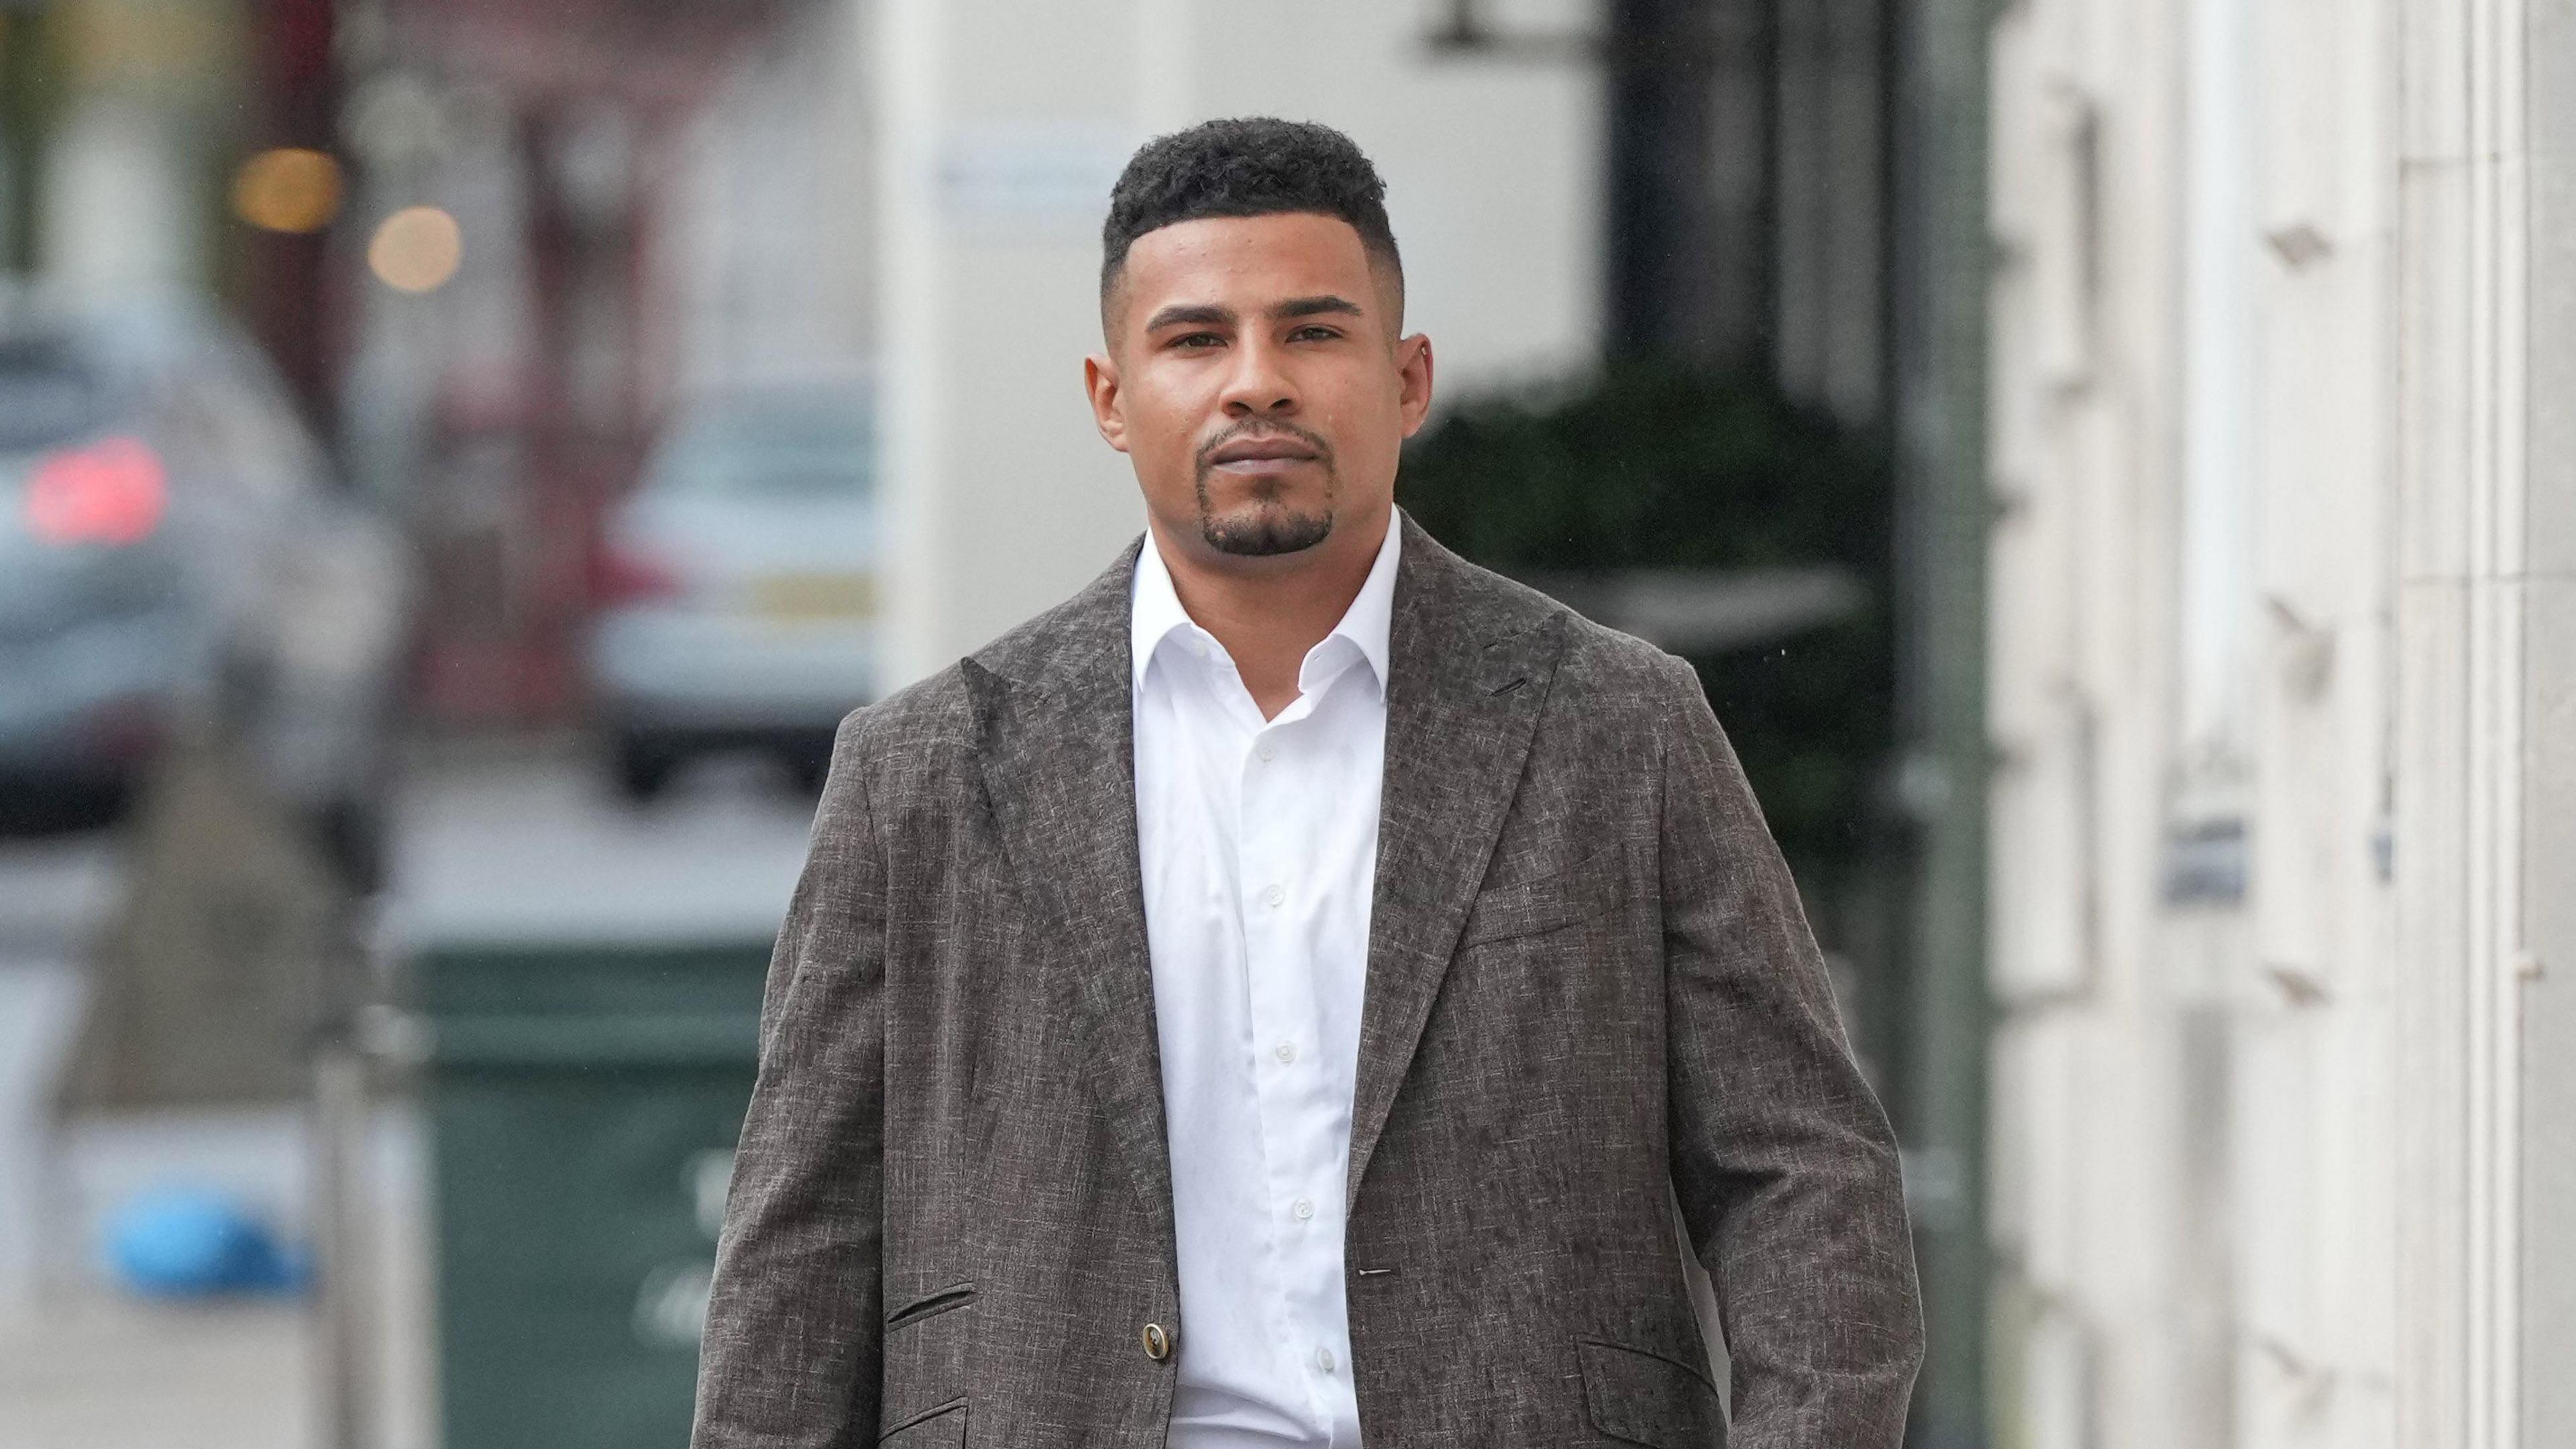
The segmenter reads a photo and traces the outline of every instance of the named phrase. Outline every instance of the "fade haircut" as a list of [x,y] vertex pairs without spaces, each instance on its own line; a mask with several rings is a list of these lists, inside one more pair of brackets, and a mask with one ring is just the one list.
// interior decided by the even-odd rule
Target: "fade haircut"
[[1114,186],[1104,230],[1100,287],[1104,319],[1131,246],[1139,236],[1164,227],[1203,218],[1312,213],[1338,218],[1355,228],[1371,261],[1393,281],[1397,305],[1394,331],[1401,331],[1402,265],[1384,205],[1385,186],[1368,157],[1343,133],[1325,125],[1263,117],[1216,119],[1145,143],[1129,161]]

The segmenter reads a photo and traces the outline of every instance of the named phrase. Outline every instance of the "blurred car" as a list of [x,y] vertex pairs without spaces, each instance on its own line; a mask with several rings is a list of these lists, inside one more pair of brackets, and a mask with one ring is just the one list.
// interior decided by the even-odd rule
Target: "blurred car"
[[692,759],[712,753],[750,751],[779,759],[805,790],[820,789],[838,719],[870,698],[876,682],[877,516],[867,395],[836,390],[767,392],[709,402],[682,413],[656,444],[635,490],[613,511],[604,532],[587,668],[616,784],[631,800],[650,800]]
[[406,575],[391,530],[339,488],[264,355],[213,308],[183,298],[67,311],[14,296],[0,298],[0,796],[16,804],[88,794],[114,808],[192,725],[233,744],[314,830],[332,862],[371,885],[395,653]]

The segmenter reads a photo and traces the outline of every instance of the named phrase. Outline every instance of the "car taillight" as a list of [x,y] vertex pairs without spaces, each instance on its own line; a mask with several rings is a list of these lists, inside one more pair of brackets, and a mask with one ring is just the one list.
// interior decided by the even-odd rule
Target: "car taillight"
[[599,606],[608,607],[672,599],[685,592],[685,583],[678,571],[666,562],[625,547],[610,545],[600,550],[595,571],[594,597]]
[[36,537],[53,544],[101,543],[118,546],[134,544],[149,536],[161,522],[167,507],[167,473],[157,454],[139,438],[119,436],[51,454],[36,463],[23,498],[27,527]]

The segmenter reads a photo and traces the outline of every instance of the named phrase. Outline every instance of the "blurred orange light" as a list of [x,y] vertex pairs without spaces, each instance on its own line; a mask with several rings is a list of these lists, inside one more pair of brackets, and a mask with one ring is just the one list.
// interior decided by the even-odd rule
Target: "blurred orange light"
[[368,249],[369,267],[380,281],[400,291],[420,294],[434,290],[452,277],[461,262],[462,242],[460,227],[448,212],[433,206],[412,206],[393,213],[378,226]]
[[300,148],[276,148],[253,154],[237,170],[232,187],[233,211],[246,223],[265,230],[288,233],[308,233],[325,227],[337,212],[342,194],[341,170],[335,159],[324,152]]
[[149,536],[163,517],[167,501],[167,476],[160,459],[143,441],[130,437],[113,437],[83,448],[56,453],[38,463],[24,497],[28,528],[40,539],[63,546],[88,541],[125,546]]

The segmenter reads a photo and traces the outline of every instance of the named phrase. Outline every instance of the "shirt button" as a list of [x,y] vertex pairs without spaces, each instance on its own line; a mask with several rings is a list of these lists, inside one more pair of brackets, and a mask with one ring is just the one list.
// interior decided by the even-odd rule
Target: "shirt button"
[[1276,754],[1276,749],[1273,744],[1265,740],[1257,745],[1256,752],[1259,759],[1265,762],[1274,761]]
[[1296,1047],[1291,1043],[1283,1042],[1275,1047],[1274,1054],[1279,1061],[1284,1064],[1294,1063],[1297,1055]]
[[1311,1200],[1300,1198],[1293,1205],[1294,1215],[1301,1220],[1311,1219],[1314,1215],[1315,1209]]
[[1315,1362],[1319,1370],[1327,1374],[1333,1373],[1335,1363],[1334,1356],[1329,1348],[1318,1346],[1315,1355]]
[[1274,884],[1265,889],[1262,899],[1271,907],[1277,907],[1283,904],[1285,897],[1284,887]]

